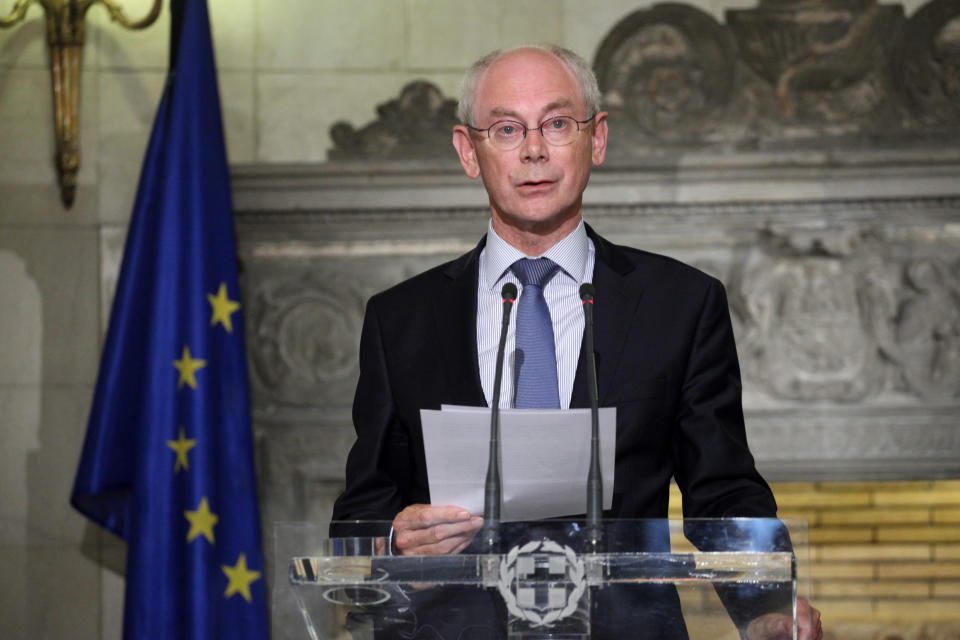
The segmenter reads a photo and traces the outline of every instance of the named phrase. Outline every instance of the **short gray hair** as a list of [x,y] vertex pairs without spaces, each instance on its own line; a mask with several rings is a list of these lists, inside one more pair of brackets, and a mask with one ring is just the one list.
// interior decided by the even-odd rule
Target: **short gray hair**
[[458,106],[458,117],[463,124],[473,124],[474,110],[477,86],[480,78],[489,67],[503,56],[521,49],[536,49],[550,54],[559,59],[574,76],[580,89],[581,98],[589,117],[600,111],[601,96],[596,77],[590,65],[577,54],[565,48],[554,45],[527,45],[509,49],[492,51],[475,62],[468,70],[462,81]]

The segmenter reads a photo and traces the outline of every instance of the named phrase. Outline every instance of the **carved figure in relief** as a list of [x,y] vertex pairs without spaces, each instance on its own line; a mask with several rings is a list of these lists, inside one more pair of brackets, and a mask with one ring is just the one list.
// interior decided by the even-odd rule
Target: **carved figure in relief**
[[933,0],[922,7],[907,21],[900,47],[894,60],[896,74],[912,112],[922,123],[929,125],[957,125],[960,121],[960,3],[950,0]]
[[900,305],[894,337],[896,342],[888,347],[890,354],[900,365],[909,386],[925,397],[960,398],[960,281],[956,278],[960,271],[960,261],[954,265],[952,271],[943,263],[928,259],[910,263],[905,270],[905,279],[909,287],[909,291]]

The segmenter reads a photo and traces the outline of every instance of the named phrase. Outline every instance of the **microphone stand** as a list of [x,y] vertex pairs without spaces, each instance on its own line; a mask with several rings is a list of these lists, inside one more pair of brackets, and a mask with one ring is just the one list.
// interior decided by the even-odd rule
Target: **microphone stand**
[[585,324],[583,339],[583,345],[587,358],[588,384],[591,407],[591,440],[590,463],[587,482],[587,503],[586,516],[587,552],[595,554],[603,551],[602,513],[603,491],[600,462],[598,396],[594,343],[593,307],[595,290],[591,283],[583,283],[580,288],[580,296],[584,310]]
[[517,287],[511,283],[506,283],[500,292],[503,302],[503,312],[496,363],[495,377],[492,395],[488,469],[486,477],[484,501],[484,521],[481,537],[483,548],[490,554],[499,552],[499,530],[500,510],[502,499],[499,440],[499,421],[500,415],[499,402],[501,393],[502,375],[505,345],[511,310],[517,296]]

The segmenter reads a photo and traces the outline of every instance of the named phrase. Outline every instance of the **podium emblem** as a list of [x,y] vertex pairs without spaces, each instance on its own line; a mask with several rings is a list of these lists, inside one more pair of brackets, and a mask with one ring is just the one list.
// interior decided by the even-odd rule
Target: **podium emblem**
[[570,616],[577,610],[586,586],[584,562],[569,546],[561,546],[550,539],[543,539],[512,548],[500,562],[498,589],[510,613],[515,617],[524,619],[533,627],[546,626]]

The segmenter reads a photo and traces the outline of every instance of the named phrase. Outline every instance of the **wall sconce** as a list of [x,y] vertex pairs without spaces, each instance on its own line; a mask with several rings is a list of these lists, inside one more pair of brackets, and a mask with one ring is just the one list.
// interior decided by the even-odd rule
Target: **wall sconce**
[[[80,77],[85,30],[84,20],[87,10],[98,2],[104,5],[113,20],[130,29],[142,29],[151,25],[160,14],[162,0],[156,0],[147,16],[137,22],[127,18],[122,9],[111,0],[36,0],[45,10],[47,41],[53,91],[56,146],[55,159],[63,204],[69,209],[74,200],[79,162],[79,107]],[[17,0],[8,16],[0,18],[0,28],[11,27],[24,20],[28,8],[34,0]]]

